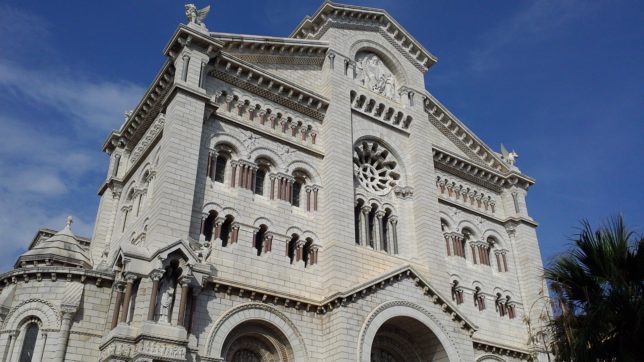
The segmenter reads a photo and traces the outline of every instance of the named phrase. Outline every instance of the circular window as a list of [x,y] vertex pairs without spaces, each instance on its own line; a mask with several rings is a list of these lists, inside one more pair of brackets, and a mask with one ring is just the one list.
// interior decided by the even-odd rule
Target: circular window
[[388,150],[377,143],[373,141],[363,141],[354,147],[354,173],[360,185],[367,190],[377,194],[385,194],[389,192],[393,186],[395,186],[401,175],[397,171],[397,163]]

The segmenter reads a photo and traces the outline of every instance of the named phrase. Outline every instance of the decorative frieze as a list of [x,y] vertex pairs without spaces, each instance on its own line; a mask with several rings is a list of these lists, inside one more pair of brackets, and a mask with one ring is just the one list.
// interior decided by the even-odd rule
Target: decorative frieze
[[304,20],[290,36],[297,39],[319,39],[331,27],[356,30],[361,30],[378,32],[418,69],[422,72],[426,72],[430,66],[438,60],[392,19],[386,12],[376,9],[369,9],[347,5],[337,4],[326,2],[313,16]]
[[165,123],[165,114],[161,113],[160,112],[150,127],[146,130],[144,135],[139,142],[132,152],[130,156],[130,165],[135,165],[141,156],[145,154],[151,144],[155,141],[157,137],[161,132]]
[[413,119],[411,115],[408,115],[401,111],[389,105],[387,100],[383,99],[379,99],[373,96],[354,90],[353,89],[350,93],[352,109],[382,122],[405,132],[407,133]]
[[253,99],[230,94],[225,91],[218,91],[213,95],[212,100],[215,104],[220,105],[220,110],[225,112],[232,118],[247,123],[252,123],[254,128],[258,128],[280,137],[290,138],[292,142],[301,143],[309,145],[316,145],[317,131],[312,123],[284,112],[282,109],[276,108],[269,104],[263,104],[258,101]]
[[458,183],[443,176],[436,176],[436,183],[437,189],[440,195],[451,200],[479,210],[493,214],[496,212],[496,202],[492,196],[466,184]]
[[329,104],[326,99],[291,83],[285,80],[281,80],[276,77],[226,55],[223,54],[217,58],[209,75],[231,84],[298,112],[321,121],[323,120],[325,114]]
[[324,42],[295,40],[289,41],[282,38],[278,40],[264,38],[255,38],[251,36],[232,36],[228,34],[219,34],[215,33],[211,35],[225,43],[222,50],[238,58],[251,63],[313,65],[322,66],[328,49],[328,44]]

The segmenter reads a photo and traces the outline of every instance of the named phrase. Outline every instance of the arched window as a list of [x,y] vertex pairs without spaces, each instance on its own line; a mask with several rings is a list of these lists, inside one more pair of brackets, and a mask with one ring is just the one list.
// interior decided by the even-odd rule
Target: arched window
[[257,166],[257,170],[255,172],[255,178],[253,181],[253,193],[260,195],[264,195],[264,191],[267,187],[266,182],[266,176],[270,171],[272,167],[272,163],[270,160],[263,158],[259,158],[254,162]]
[[[19,360],[21,362],[29,362],[33,359],[35,352],[36,343],[38,339],[39,331],[39,325],[36,320],[28,321],[20,333],[24,333],[24,336],[22,340],[22,345]],[[8,357],[11,358],[11,356]]]
[[458,280],[453,280],[451,289],[452,299],[454,301],[458,304],[462,304],[464,300],[463,291],[463,290],[460,286]]
[[229,239],[231,239],[232,230],[232,226],[234,219],[235,218],[231,215],[227,215],[221,227],[221,232],[220,237],[222,241],[222,246],[225,247],[228,245]]
[[210,210],[212,211],[209,211],[208,216],[204,219],[202,229],[202,233],[204,236],[206,241],[211,241],[213,238],[213,233],[217,214],[214,210]]
[[299,235],[294,233],[291,237],[290,241],[288,242],[287,249],[287,255],[290,259],[290,263],[293,264],[293,262],[296,256],[296,252],[297,246],[299,239]]
[[312,255],[313,250],[312,245],[313,247],[313,241],[311,238],[307,238],[303,248],[303,255],[302,257],[306,268],[306,266],[308,266],[311,261],[315,261]]
[[255,235],[254,246],[256,248],[257,252],[257,256],[260,256],[264,248],[264,244],[266,235],[268,228],[266,225],[262,224],[259,228]]
[[[454,238],[454,254],[461,257],[466,258],[465,251],[465,246],[467,242],[473,238],[474,232],[469,228],[466,227],[462,229],[462,238]],[[472,258],[475,258],[475,255],[472,255]]]
[[292,197],[292,205],[298,207],[300,206],[300,202],[302,187],[303,183],[299,180],[297,178],[294,182],[293,186]]
[[360,198],[355,204],[354,212],[355,244],[360,245],[363,241],[360,236],[361,232],[361,222],[362,208],[364,205],[364,201]]
[[223,155],[218,155],[216,158],[214,172],[214,180],[215,182],[224,183],[225,177],[225,173],[227,161],[227,157]]
[[256,171],[255,180],[255,186],[254,193],[259,195],[263,195],[264,193],[264,185],[266,173],[266,171],[260,168]]
[[[304,185],[307,185],[307,180],[311,180],[308,174],[300,170],[296,170],[293,174],[294,180],[292,186],[290,198],[292,206],[300,207],[303,199],[302,194],[304,189]],[[310,209],[310,200],[308,200],[309,207]]]

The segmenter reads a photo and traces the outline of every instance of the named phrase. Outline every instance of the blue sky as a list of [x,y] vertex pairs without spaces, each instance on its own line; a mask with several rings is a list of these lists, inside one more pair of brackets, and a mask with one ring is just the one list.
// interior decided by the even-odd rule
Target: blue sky
[[[427,1],[384,0],[347,2],[384,8],[440,60],[426,75],[427,88],[495,150],[501,142],[519,152],[518,167],[537,180],[528,197],[530,214],[540,223],[539,236],[545,260],[564,250],[584,217],[597,224],[620,211],[634,230],[644,233],[644,193],[641,187],[644,174],[644,3],[633,0],[595,1],[573,0],[502,1]],[[105,176],[108,157],[99,151],[108,131],[121,125],[124,111],[132,109],[164,61],[161,52],[179,22],[185,22],[182,1],[79,1],[49,2],[0,0],[0,179],[0,241],[4,252],[0,256],[0,271],[10,267],[40,226],[61,229],[68,214],[75,216],[74,230],[80,235],[91,235],[98,199],[95,192]],[[261,1],[212,1],[212,10],[206,22],[211,31],[287,36],[305,15],[313,13],[322,2],[307,0]]]

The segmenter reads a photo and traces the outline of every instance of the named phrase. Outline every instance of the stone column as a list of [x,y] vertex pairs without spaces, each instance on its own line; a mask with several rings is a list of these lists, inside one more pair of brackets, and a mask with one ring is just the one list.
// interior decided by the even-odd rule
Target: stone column
[[269,176],[270,180],[270,199],[273,200],[274,200],[275,192],[275,175],[270,174],[272,175]]
[[389,220],[391,227],[390,227],[392,235],[392,250],[394,254],[398,254],[399,250],[398,250],[397,229],[397,224],[398,220],[396,216],[391,216]]
[[150,274],[150,279],[152,280],[152,284],[148,311],[147,320],[154,321],[155,317],[157,297],[158,297],[159,282],[165,272],[161,269],[155,269]]
[[317,186],[313,186],[313,210],[316,211],[318,210],[318,193],[319,187]]
[[451,235],[447,234],[444,234],[444,238],[446,243],[446,247],[447,255],[450,256],[451,254],[450,247],[450,243]]
[[183,277],[179,282],[181,286],[181,298],[178,313],[178,325],[184,327],[185,325],[185,315],[186,307],[190,289],[191,278],[187,277]]
[[361,244],[365,246],[369,246],[370,233],[369,230],[369,214],[371,210],[371,206],[365,205],[361,208],[362,213],[362,217],[364,228],[364,237],[361,241]]
[[206,170],[207,178],[211,178],[212,180],[212,164],[213,154],[210,150],[208,153],[207,163],[207,167]]
[[233,244],[237,242],[238,240],[238,234],[240,226],[236,223],[233,223],[231,226],[230,244]]
[[6,360],[4,361],[10,362],[12,358],[13,352],[15,346],[16,334],[15,332],[10,332],[8,335],[7,340],[8,348],[8,352],[6,356]]
[[235,187],[237,166],[238,162],[236,161],[232,161],[230,162],[231,166],[231,182],[230,186],[234,188]]
[[133,284],[137,277],[135,274],[129,273],[125,275],[126,282],[125,295],[122,304],[122,308],[120,314],[120,323],[126,323],[129,309],[129,305],[131,297],[132,292]]
[[118,281],[115,286],[116,294],[115,302],[111,324],[111,329],[115,328],[118,323],[119,319],[119,312],[121,308],[122,299],[123,299],[124,282],[122,281]]
[[64,308],[63,309],[62,321],[60,331],[60,337],[56,352],[53,360],[57,362],[64,362],[65,355],[70,332],[72,318],[76,310],[68,310]]
[[382,220],[385,215],[385,212],[381,210],[378,210],[375,215],[377,226],[375,229],[376,231],[376,236],[375,240],[374,245],[377,245],[377,249],[380,250],[384,250],[385,248],[385,237],[383,234],[383,224]]
[[225,220],[225,219],[221,217],[217,217],[215,220],[214,225],[214,230],[213,241],[219,239],[221,235],[221,226]]
[[310,211],[311,201],[311,189],[308,185],[305,189],[306,193],[306,210],[309,211]]

